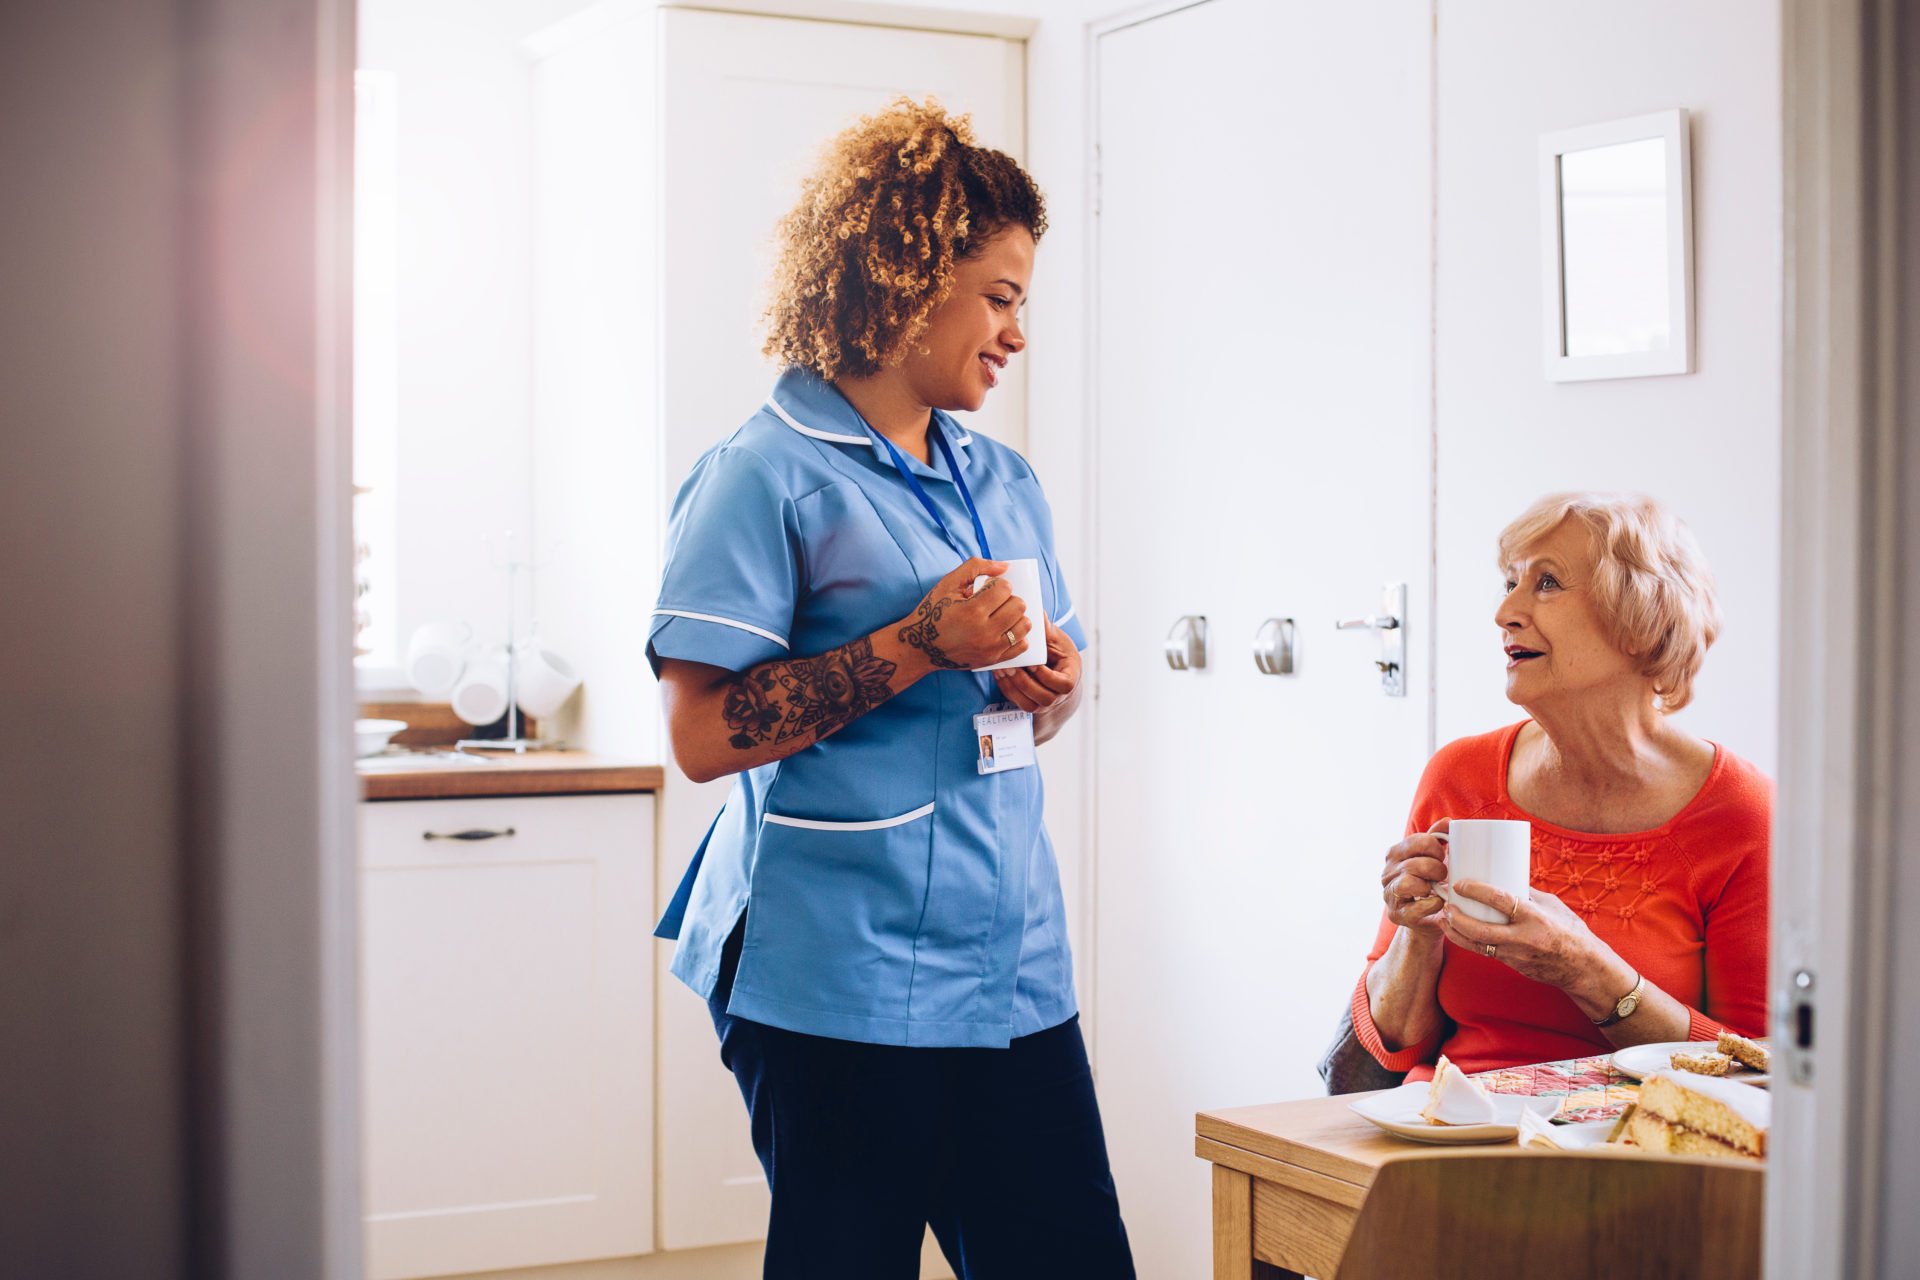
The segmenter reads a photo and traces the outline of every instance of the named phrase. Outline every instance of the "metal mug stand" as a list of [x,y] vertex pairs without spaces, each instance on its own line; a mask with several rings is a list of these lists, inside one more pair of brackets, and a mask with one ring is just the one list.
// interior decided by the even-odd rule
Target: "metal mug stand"
[[[457,741],[455,751],[508,751],[522,753],[558,745],[545,739],[532,739],[522,736],[524,725],[517,704],[517,638],[515,630],[515,587],[517,573],[523,569],[532,572],[537,567],[532,560],[516,560],[511,557],[510,547],[512,535],[508,532],[509,556],[503,562],[495,559],[494,568],[504,568],[507,576],[507,626],[506,630],[507,680],[507,736],[499,739],[470,738]],[[492,553],[490,541],[488,547],[490,558]]]

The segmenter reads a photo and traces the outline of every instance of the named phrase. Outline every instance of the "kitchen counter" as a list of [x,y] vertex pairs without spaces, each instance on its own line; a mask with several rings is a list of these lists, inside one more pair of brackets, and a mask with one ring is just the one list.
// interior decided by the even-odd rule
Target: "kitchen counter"
[[665,771],[662,766],[638,764],[574,750],[516,753],[506,752],[463,753],[458,757],[445,750],[428,753],[379,755],[355,762],[364,800],[377,801],[542,795],[653,792],[664,786]]

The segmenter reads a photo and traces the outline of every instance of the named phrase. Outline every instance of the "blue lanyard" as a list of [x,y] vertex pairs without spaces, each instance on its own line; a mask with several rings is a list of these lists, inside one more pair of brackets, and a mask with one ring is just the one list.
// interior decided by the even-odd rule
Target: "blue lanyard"
[[[896,468],[942,534],[963,560],[969,558],[968,553],[948,527],[928,493],[909,467],[903,455],[884,435],[869,427],[887,450]],[[969,513],[982,558],[992,560],[990,546],[976,506],[943,431],[930,421],[929,432],[945,458],[952,478]]]

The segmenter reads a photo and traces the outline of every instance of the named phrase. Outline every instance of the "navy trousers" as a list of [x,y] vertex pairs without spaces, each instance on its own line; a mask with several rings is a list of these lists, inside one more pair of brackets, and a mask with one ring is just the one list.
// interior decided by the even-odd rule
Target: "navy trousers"
[[1013,1041],[1008,1048],[913,1048],[830,1039],[776,1028],[726,1014],[742,935],[738,929],[723,953],[722,972],[709,1006],[720,1040],[722,1062],[734,1073],[750,1112],[752,1138],[773,1195],[764,1271],[767,1280],[913,1280],[928,1225],[960,1280],[1132,1280],[1135,1274],[1112,1178],[1079,1019]]

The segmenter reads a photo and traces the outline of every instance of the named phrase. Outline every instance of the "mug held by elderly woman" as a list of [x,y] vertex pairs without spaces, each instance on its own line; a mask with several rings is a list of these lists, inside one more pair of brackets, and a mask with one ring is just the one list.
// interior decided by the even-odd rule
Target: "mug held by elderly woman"
[[[1522,821],[1481,819],[1453,820],[1446,833],[1432,833],[1448,844],[1448,866],[1451,879],[1480,881],[1520,902],[1530,895],[1531,824]],[[1455,894],[1450,885],[1435,888],[1454,908],[1486,923],[1511,924],[1511,916],[1489,905]]]

